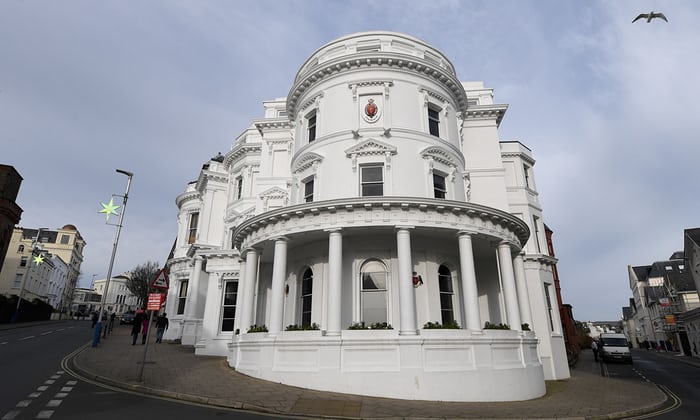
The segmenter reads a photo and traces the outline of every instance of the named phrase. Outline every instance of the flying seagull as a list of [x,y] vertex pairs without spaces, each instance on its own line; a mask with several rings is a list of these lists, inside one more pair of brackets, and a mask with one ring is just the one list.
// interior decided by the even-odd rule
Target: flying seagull
[[640,19],[646,19],[646,23],[650,23],[652,19],[657,18],[659,18],[667,22],[668,22],[668,20],[663,13],[659,12],[658,13],[653,11],[645,15],[644,13],[639,15],[632,21],[633,23]]

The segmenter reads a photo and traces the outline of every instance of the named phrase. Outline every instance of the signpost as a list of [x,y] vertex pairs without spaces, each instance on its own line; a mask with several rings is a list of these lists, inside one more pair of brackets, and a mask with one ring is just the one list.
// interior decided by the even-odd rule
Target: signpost
[[[149,316],[148,327],[146,335],[146,342],[142,361],[139,372],[139,382],[143,382],[143,371],[146,361],[146,357],[150,339],[151,331],[153,328],[152,321],[153,323],[153,315],[154,311],[160,311],[166,299],[167,293],[149,293],[148,297],[146,310],[150,312]],[[169,287],[169,281],[165,269],[161,269],[155,277],[150,286],[152,289],[167,290]]]

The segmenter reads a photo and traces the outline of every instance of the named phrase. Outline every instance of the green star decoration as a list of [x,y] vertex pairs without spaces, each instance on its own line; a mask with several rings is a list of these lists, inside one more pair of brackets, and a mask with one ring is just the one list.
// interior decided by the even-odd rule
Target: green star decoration
[[38,265],[44,262],[44,256],[40,254],[34,257],[33,258],[34,263],[37,265]]
[[119,214],[115,211],[121,206],[115,206],[113,202],[113,198],[111,198],[108,204],[102,203],[101,204],[103,208],[98,212],[101,213],[105,213],[106,215],[106,221],[108,221],[110,215],[117,215]]

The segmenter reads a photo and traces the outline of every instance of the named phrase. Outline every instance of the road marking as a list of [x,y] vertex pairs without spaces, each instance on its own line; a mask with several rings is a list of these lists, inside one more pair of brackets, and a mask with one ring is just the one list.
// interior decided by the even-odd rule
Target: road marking
[[11,411],[5,414],[2,418],[2,420],[11,420],[16,418],[20,413],[20,411],[14,410],[16,411]]
[[56,372],[58,375],[61,375],[65,373],[63,370],[60,370]]
[[9,343],[7,342],[4,342],[0,343],[0,345],[5,345]]
[[64,328],[60,328],[60,329],[55,330],[57,331],[63,331],[66,329]]
[[61,375],[57,374],[53,375],[49,378],[54,379],[59,379]]
[[58,399],[56,400],[50,400],[46,405],[46,407],[57,407],[61,404],[63,400]]
[[62,387],[60,391],[63,392],[69,392],[74,388],[73,387],[68,387],[70,386],[66,387]]
[[30,394],[29,393],[29,398],[39,398],[37,397],[41,396],[41,392],[34,392]]
[[47,419],[51,417],[54,412],[53,410],[42,410],[37,414],[36,418],[41,419]]
[[73,386],[77,384],[77,381],[73,380],[70,381],[69,382],[68,380],[67,385],[69,385]]
[[53,333],[53,331],[50,331],[42,333],[39,335],[47,335]]
[[28,339],[35,338],[35,336],[27,336],[29,337],[24,337],[17,340],[19,341],[23,341]]
[[58,392],[60,393],[55,394],[54,398],[65,398],[68,394],[69,393],[63,392]]
[[56,381],[52,379],[48,380],[47,380],[43,383],[46,385],[50,385],[55,383]]
[[42,392],[48,389],[48,386],[42,385],[37,388],[37,391],[42,391]]
[[23,400],[19,402],[18,402],[16,406],[17,407],[26,407],[30,405],[32,401],[33,400]]

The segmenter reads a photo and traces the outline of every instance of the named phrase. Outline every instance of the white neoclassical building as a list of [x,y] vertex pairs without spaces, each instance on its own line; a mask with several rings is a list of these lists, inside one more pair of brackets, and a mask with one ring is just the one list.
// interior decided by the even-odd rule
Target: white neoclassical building
[[[551,270],[556,260],[548,256],[541,209],[534,180],[532,151],[518,141],[500,141],[498,129],[508,105],[493,103],[493,91],[479,82],[460,82],[450,61],[440,51],[414,37],[392,32],[368,32],[349,35],[322,46],[303,63],[287,96],[264,102],[265,114],[238,137],[227,154],[213,157],[177,199],[179,232],[173,258],[169,260],[170,286],[166,309],[172,324],[165,339],[179,339],[202,355],[225,355],[231,367],[242,373],[267,380],[314,389],[394,398],[457,401],[527,400],[545,394],[545,380],[570,377]],[[486,324],[504,324],[508,329],[485,329]],[[456,329],[426,328],[437,324],[461,327]]]

